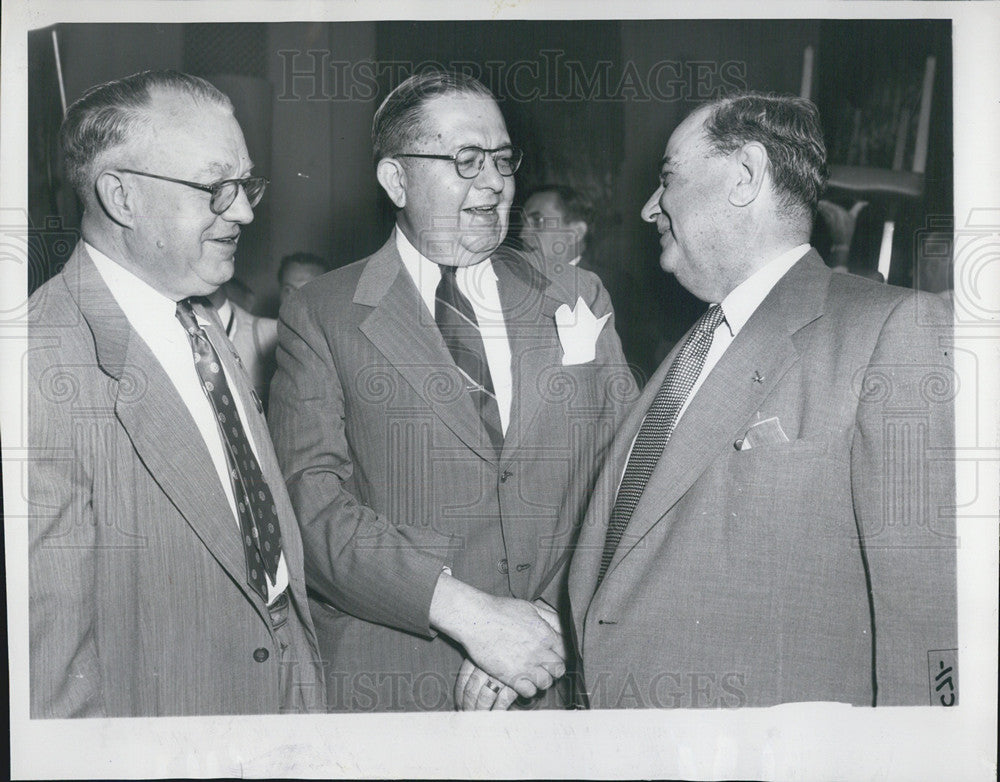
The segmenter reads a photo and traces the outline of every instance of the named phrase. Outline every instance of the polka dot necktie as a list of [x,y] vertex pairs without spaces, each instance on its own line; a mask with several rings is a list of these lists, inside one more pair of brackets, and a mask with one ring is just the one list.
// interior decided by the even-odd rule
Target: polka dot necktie
[[653,471],[671,435],[681,410],[703,368],[716,329],[725,319],[720,305],[712,305],[701,317],[681,348],[670,367],[642,423],[628,459],[609,522],[597,583],[602,582],[625,530]]
[[275,583],[281,549],[280,527],[272,495],[243,427],[233,395],[230,390],[218,355],[201,326],[197,323],[190,300],[182,300],[177,304],[176,316],[186,330],[193,350],[195,366],[202,386],[215,414],[224,446],[245,550],[248,584],[267,602],[268,595],[265,574]]

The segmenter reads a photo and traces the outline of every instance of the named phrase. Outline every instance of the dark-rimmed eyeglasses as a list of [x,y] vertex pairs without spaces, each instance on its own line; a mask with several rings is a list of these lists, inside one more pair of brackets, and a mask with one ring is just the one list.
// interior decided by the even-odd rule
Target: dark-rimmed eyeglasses
[[226,179],[208,185],[141,171],[129,169],[119,169],[123,172],[157,179],[183,185],[210,193],[211,197],[209,207],[214,214],[221,215],[230,208],[238,196],[239,188],[243,188],[250,206],[254,207],[259,203],[269,182],[265,177],[257,176],[252,176],[239,179]]
[[422,153],[398,153],[393,157],[411,157],[452,161],[459,176],[465,179],[473,179],[483,170],[486,154],[490,154],[499,173],[503,176],[508,177],[512,176],[518,169],[523,157],[523,152],[519,148],[507,145],[494,149],[485,149],[475,146],[462,147],[455,155],[428,154]]

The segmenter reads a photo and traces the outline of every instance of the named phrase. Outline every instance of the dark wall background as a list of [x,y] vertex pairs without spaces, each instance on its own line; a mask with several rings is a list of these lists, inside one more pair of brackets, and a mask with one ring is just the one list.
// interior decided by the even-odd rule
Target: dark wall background
[[257,292],[257,311],[273,315],[277,290],[276,272],[280,256],[299,250],[317,252],[340,266],[380,247],[392,224],[392,214],[374,179],[369,132],[373,112],[388,90],[417,67],[439,65],[461,68],[480,77],[497,95],[513,138],[527,153],[517,179],[519,198],[535,185],[556,180],[587,192],[599,215],[587,253],[613,295],[626,351],[640,374],[648,373],[704,307],[659,270],[657,232],[639,219],[639,210],[656,185],[659,158],[671,130],[698,102],[738,88],[799,93],[804,47],[813,46],[816,64],[813,92],[823,114],[832,153],[836,154],[845,116],[887,79],[936,54],[938,61],[925,205],[897,234],[902,258],[915,258],[918,235],[930,216],[952,212],[950,22],[817,20],[406,22],[232,24],[75,24],[29,32],[29,208],[36,251],[30,285],[37,285],[66,259],[78,222],[75,200],[63,185],[55,138],[61,113],[51,31],[58,34],[67,102],[72,102],[90,85],[148,68],[178,68],[210,78],[232,97],[258,170],[272,183],[241,243],[237,275]]

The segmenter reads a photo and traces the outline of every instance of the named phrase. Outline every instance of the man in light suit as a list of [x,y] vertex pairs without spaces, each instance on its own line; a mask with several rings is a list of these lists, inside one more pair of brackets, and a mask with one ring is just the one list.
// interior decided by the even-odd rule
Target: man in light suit
[[372,124],[377,178],[397,210],[395,231],[376,254],[316,279],[291,296],[280,312],[278,370],[272,386],[269,423],[302,530],[313,613],[327,667],[328,704],[338,710],[502,709],[550,687],[564,672],[566,655],[557,611],[565,597],[566,554],[592,492],[600,462],[634,389],[614,328],[609,298],[596,277],[568,266],[551,275],[499,246],[505,237],[520,151],[512,146],[502,115],[489,90],[472,78],[437,72],[410,77],[386,97]]
[[951,703],[956,641],[956,592],[951,402],[956,386],[949,355],[950,313],[939,299],[829,271],[807,243],[827,164],[818,115],[811,102],[746,93],[700,107],[677,127],[666,146],[658,187],[641,214],[661,232],[661,266],[711,307],[655,374],[613,444],[602,479],[620,485],[617,494],[594,497],[573,557],[569,583],[575,642],[582,655],[583,695],[592,708],[765,706],[792,701],[839,701],[862,705]]
[[232,276],[240,228],[250,222],[267,180],[249,175],[252,165],[229,99],[202,79],[168,71],[142,73],[95,87],[69,108],[61,134],[67,174],[83,204],[82,239],[63,271],[33,294],[29,307],[28,408],[31,447],[29,584],[31,715],[37,718],[234,714],[324,710],[324,690],[314,629],[308,614],[299,531],[253,389],[210,306],[189,297],[207,296]]

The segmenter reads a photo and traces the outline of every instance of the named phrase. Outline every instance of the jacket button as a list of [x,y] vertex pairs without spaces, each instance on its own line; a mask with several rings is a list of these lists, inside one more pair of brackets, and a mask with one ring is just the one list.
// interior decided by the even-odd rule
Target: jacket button
[[508,574],[509,570],[508,559],[502,559],[498,561],[497,566],[498,571],[502,574]]
[[508,470],[504,470],[500,476],[500,482],[504,483],[512,476],[512,472]]
[[261,663],[265,662],[269,657],[269,651],[265,648],[262,647],[257,649],[253,653],[253,658],[256,662]]

